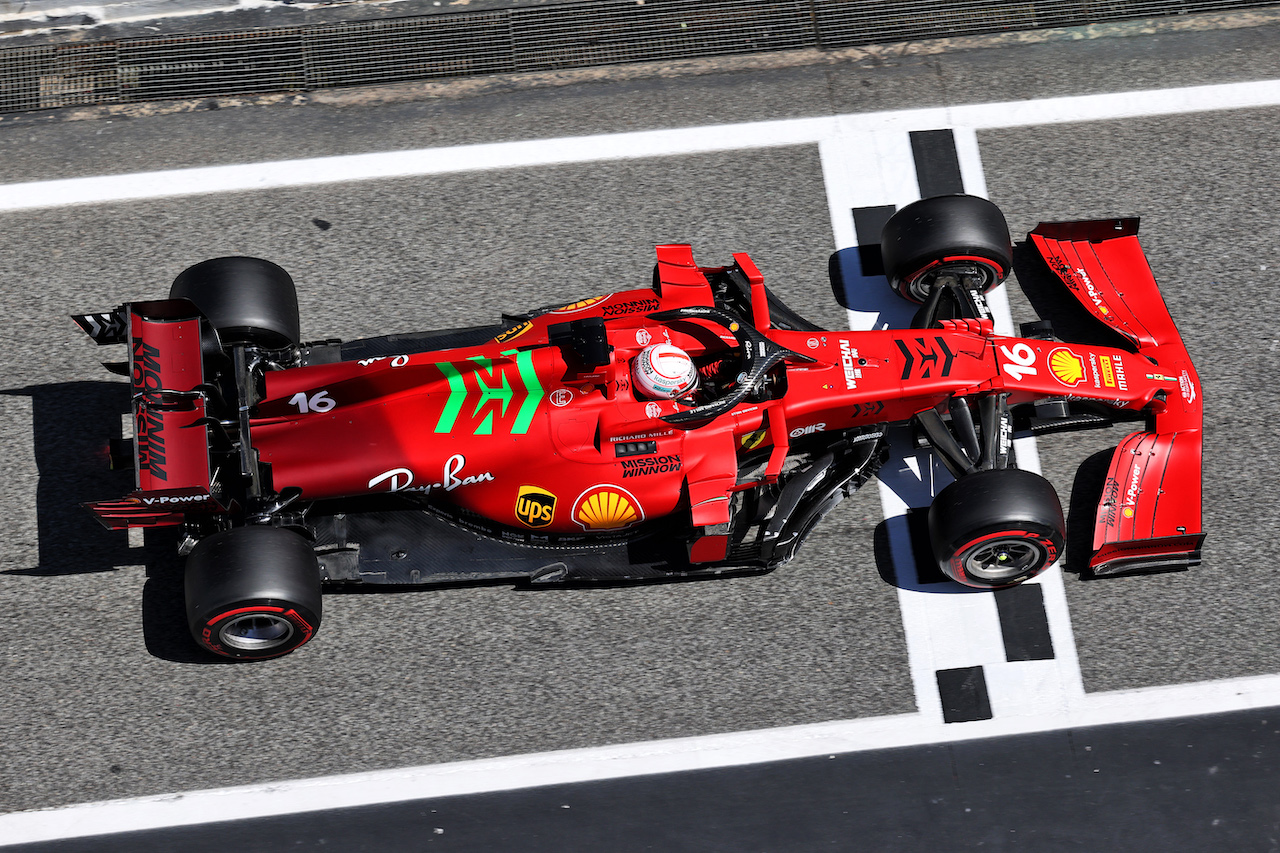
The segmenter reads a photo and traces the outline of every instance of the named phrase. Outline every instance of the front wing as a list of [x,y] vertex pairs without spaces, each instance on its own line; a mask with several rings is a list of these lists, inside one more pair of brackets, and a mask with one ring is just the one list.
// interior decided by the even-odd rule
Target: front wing
[[[1202,544],[1202,439],[1203,399],[1200,381],[1184,343],[1161,296],[1153,274],[1137,240],[1137,218],[1063,223],[1041,223],[1030,235],[1037,250],[1075,297],[1095,318],[1128,340],[1137,352],[1157,363],[1163,379],[1177,382],[1179,391],[1157,402],[1146,429],[1128,435],[1113,453],[1096,518],[1090,567],[1095,576],[1185,568],[1199,564]],[[1123,367],[1116,380],[1124,387]]]

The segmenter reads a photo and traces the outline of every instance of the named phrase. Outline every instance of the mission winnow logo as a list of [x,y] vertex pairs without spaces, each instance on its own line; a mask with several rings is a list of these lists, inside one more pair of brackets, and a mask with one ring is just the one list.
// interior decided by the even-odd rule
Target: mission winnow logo
[[668,455],[622,460],[621,464],[623,469],[622,475],[623,479],[656,474],[672,472],[681,470],[682,464],[681,456],[675,455]]

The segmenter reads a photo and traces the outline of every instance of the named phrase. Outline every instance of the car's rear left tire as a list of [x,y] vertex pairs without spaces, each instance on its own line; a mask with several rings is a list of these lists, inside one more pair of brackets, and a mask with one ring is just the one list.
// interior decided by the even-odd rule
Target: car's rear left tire
[[971,587],[991,589],[1016,585],[1041,573],[1061,556],[1065,540],[1065,521],[1059,498],[1049,481],[1033,473],[1013,468],[982,471],[959,478],[936,496],[929,510],[929,531],[935,557],[941,571],[953,580]]
[[322,612],[321,582],[317,558],[308,542],[295,532],[267,526],[249,526],[222,531],[199,541],[187,559],[185,577],[187,614],[190,631],[198,644],[217,655],[242,660],[265,659],[287,654],[310,640],[319,628]]
[[232,256],[212,259],[195,264],[178,275],[170,289],[170,298],[186,298],[195,304],[217,331],[222,346],[245,344],[271,349],[280,349],[300,343],[300,317],[295,285],[288,273],[278,265],[260,258]]
[[904,207],[893,214],[882,229],[880,249],[885,273],[891,286],[902,296],[916,302],[925,302],[937,283],[951,277],[984,293],[1000,284],[1012,270],[1012,247],[1008,226],[999,208],[987,199],[966,195],[948,195],[922,199]]

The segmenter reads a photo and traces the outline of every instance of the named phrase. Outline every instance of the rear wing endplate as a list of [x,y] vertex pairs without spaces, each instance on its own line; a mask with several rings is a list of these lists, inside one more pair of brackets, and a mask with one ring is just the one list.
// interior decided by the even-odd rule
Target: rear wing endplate
[[187,299],[131,303],[111,313],[75,316],[76,323],[99,344],[126,343],[129,347],[135,480],[136,490],[123,498],[84,504],[109,529],[180,524],[186,511],[199,508],[207,512],[219,508],[212,494],[202,351],[201,315]]

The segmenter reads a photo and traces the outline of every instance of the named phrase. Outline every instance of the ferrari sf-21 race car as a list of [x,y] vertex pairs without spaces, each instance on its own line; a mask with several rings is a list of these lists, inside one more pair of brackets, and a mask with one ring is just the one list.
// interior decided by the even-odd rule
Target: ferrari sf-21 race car
[[1096,575],[1197,565],[1201,546],[1201,397],[1199,380],[1136,239],[1137,219],[1041,224],[1028,239],[1086,311],[1117,335],[1113,346],[1060,341],[1045,322],[1023,326],[1021,338],[996,335],[984,295],[1012,270],[1011,240],[1003,215],[989,200],[960,195],[926,199],[902,208],[885,224],[880,251],[889,286],[920,306],[909,329],[823,331],[775,299],[748,254],[736,254],[728,267],[698,267],[688,245],[659,245],[652,285],[507,317],[494,326],[303,343],[294,284],[286,272],[268,261],[237,256],[204,261],[179,274],[165,300],[136,302],[75,319],[100,344],[127,343],[134,436],[113,441],[112,459],[136,471],[135,492],[85,505],[107,528],[177,527],[190,628],[199,645],[224,656],[251,660],[285,654],[313,638],[320,624],[322,585],[431,583],[508,579],[531,584],[657,579],[770,571],[791,559],[816,523],[885,461],[888,427],[908,423],[954,475],[928,510],[929,537],[939,569],[960,584],[995,589],[1022,582],[1054,563],[1064,551],[1065,527],[1061,503],[1047,480],[1010,464],[1013,436],[1136,420],[1141,425],[1116,448],[1097,511],[1090,565]]

